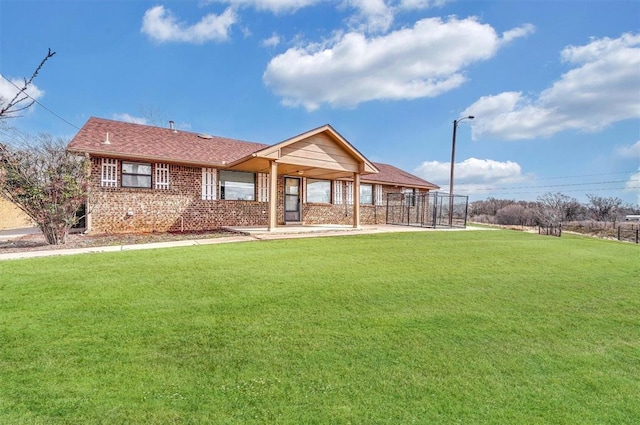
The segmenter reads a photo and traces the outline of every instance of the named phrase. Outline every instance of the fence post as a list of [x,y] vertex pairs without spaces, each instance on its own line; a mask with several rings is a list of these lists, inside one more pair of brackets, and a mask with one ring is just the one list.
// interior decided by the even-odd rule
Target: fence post
[[640,231],[640,227],[638,227],[637,229],[636,227],[635,242],[637,245],[639,242]]
[[438,198],[437,191],[434,197],[433,219],[433,226],[434,228],[437,227],[437,216],[438,202]]
[[618,226],[617,231],[617,239],[620,240],[621,240],[621,226]]
[[386,224],[389,224],[389,197],[390,193],[387,193],[386,200]]
[[468,210],[468,196],[466,196],[465,203],[464,221],[464,226],[466,229],[467,224]]

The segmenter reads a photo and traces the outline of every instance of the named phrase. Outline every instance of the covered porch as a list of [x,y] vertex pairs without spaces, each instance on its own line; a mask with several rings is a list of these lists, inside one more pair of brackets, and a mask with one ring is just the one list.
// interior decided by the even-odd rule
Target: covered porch
[[[315,179],[331,181],[342,180],[353,181],[351,198],[353,202],[353,221],[351,226],[354,230],[360,228],[360,181],[362,175],[378,173],[378,169],[334,129],[330,125],[325,125],[251,154],[228,165],[228,169],[262,174],[268,176],[268,225],[266,231],[271,232],[277,231],[279,225],[302,225],[302,211],[305,193],[304,179]],[[282,188],[278,188],[279,177],[283,178]],[[278,209],[281,205],[282,214],[279,218]]]

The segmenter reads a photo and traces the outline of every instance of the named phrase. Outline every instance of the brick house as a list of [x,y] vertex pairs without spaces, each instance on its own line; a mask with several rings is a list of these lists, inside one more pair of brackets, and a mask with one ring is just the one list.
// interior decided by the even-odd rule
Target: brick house
[[385,200],[388,193],[425,193],[439,187],[391,165],[371,162],[328,124],[273,145],[254,143],[178,130],[122,122],[91,117],[67,146],[70,151],[88,155],[91,161],[91,189],[87,211],[87,229],[92,232],[175,231],[199,231],[231,226],[259,226],[271,229],[288,224],[342,224],[357,227],[363,224],[380,224],[386,222]]

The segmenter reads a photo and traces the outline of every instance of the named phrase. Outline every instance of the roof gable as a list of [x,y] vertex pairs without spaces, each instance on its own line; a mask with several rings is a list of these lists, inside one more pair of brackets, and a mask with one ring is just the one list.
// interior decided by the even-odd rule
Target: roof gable
[[278,165],[280,174],[293,173],[320,178],[342,178],[351,176],[355,173],[368,174],[378,172],[378,168],[329,125],[325,125],[259,150],[231,164],[232,169],[259,169],[264,171],[268,170],[268,163],[274,160]]

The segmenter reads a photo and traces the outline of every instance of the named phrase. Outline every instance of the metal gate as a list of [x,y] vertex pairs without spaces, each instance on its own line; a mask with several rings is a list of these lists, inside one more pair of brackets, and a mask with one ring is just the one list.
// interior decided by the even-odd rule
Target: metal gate
[[462,228],[466,227],[468,206],[468,197],[460,195],[450,195],[437,192],[430,192],[421,194],[387,193],[386,215],[388,224],[425,227],[455,227]]

